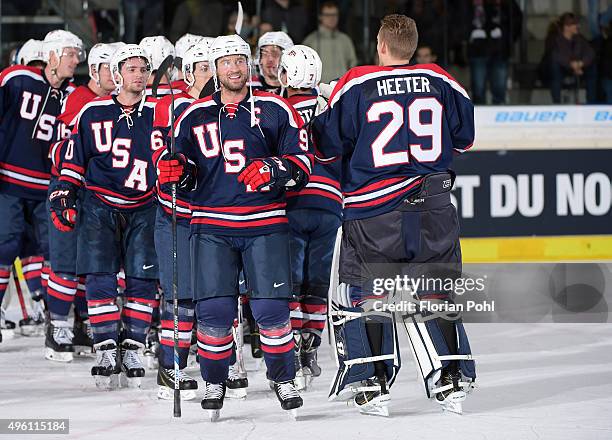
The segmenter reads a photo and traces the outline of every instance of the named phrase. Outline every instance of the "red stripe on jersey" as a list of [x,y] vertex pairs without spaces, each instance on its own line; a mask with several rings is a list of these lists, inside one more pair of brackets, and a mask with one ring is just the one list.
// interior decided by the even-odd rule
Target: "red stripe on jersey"
[[342,198],[335,194],[324,190],[304,188],[298,192],[287,192],[286,197],[290,198],[292,197],[309,195],[320,196],[328,198],[333,200],[341,204],[342,202]]
[[50,173],[39,172],[20,167],[6,163],[0,161],[0,168],[19,173],[30,177],[46,179],[50,179],[51,176]]
[[65,168],[70,169],[82,175],[86,172],[85,171],[83,167],[74,164],[68,163],[66,163],[62,165]]
[[395,178],[385,179],[372,184],[366,186],[355,191],[347,192],[343,195],[348,196],[352,196],[361,194],[377,190],[391,185],[399,182],[405,180],[403,177],[399,177]]
[[0,175],[0,180],[3,181],[34,189],[41,190],[46,190],[48,189],[48,185],[46,185],[31,183],[20,180],[19,180],[2,175]]
[[140,196],[132,197],[126,196],[112,191],[102,187],[96,186],[91,185],[90,187],[88,184],[87,188],[93,191],[97,192],[101,194],[107,195],[129,201],[137,202],[147,198],[151,197],[153,193],[152,189]]
[[81,181],[68,176],[62,175],[59,178],[60,181],[64,181],[72,184],[76,186],[80,186],[84,183]]
[[95,196],[99,198],[102,202],[110,206],[126,209],[130,209],[142,206],[146,204],[151,203],[151,199],[148,199],[141,202],[131,203],[127,204],[115,203],[108,200],[103,196],[99,194],[94,193]]
[[355,203],[346,202],[345,208],[359,208],[371,206],[380,204],[397,197],[402,194],[406,193],[406,192],[420,184],[422,179],[420,179],[399,190],[386,195],[386,196],[365,202]]
[[12,66],[6,68],[0,72],[0,85],[4,87],[4,82],[6,77],[10,74],[15,72],[19,73],[24,72],[34,73],[35,74],[40,75],[42,81],[43,79],[43,73],[42,69],[33,67],[20,65],[16,65]]
[[326,177],[315,175],[311,175],[309,181],[310,182],[326,183],[340,190],[341,187],[339,182],[335,180]]
[[207,211],[225,213],[241,214],[258,213],[265,211],[271,211],[281,209],[285,209],[286,205],[285,203],[277,203],[273,204],[252,206],[220,207],[213,207],[194,205],[190,205],[192,210],[203,211]]
[[228,227],[235,228],[266,226],[277,224],[288,223],[288,219],[285,217],[275,217],[268,219],[264,220],[250,221],[232,221],[211,219],[201,218],[196,218],[192,217],[191,224],[205,224]]
[[297,165],[300,168],[308,175],[312,172],[311,171],[313,164],[313,156],[310,154],[305,154],[302,156],[306,156],[310,163],[310,169],[298,158],[294,156],[290,155],[282,156],[286,159]]

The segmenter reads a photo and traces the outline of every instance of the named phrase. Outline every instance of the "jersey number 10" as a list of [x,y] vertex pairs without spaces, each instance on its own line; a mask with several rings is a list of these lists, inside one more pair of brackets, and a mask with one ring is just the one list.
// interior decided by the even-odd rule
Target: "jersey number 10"
[[[434,162],[440,157],[442,150],[442,116],[443,106],[436,98],[417,98],[407,107],[409,135],[412,133],[418,137],[431,137],[431,148],[424,149],[422,144],[409,144],[407,151],[385,152],[385,149],[397,134],[404,126],[404,109],[398,102],[391,100],[377,102],[371,105],[366,114],[368,122],[379,122],[382,114],[391,114],[391,119],[371,144],[374,167],[381,167],[410,163],[410,156],[418,162]],[[420,114],[424,111],[431,112],[431,122],[427,123],[421,122]]]

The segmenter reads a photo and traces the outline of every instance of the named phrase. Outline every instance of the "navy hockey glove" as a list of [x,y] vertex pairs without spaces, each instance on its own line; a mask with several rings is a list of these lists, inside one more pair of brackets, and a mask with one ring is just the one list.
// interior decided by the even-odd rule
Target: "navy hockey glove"
[[158,178],[161,185],[176,183],[179,188],[186,191],[192,190],[195,186],[195,174],[196,169],[194,165],[188,161],[184,155],[180,153],[174,153],[176,154],[162,156],[157,165]]
[[253,190],[258,191],[265,187],[284,188],[289,182],[293,180],[293,166],[285,159],[277,157],[269,157],[265,158],[255,159],[248,162],[246,166],[241,172],[238,177],[238,181],[243,183],[248,186]]
[[59,185],[49,196],[51,218],[54,225],[57,229],[63,232],[68,232],[73,230],[76,224],[77,212],[76,199],[77,201],[76,191],[68,185]]

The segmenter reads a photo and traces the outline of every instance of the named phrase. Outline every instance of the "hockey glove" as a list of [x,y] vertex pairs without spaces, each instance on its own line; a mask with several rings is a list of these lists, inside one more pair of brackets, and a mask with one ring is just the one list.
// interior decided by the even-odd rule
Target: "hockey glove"
[[269,157],[265,158],[255,159],[248,162],[246,166],[241,172],[238,177],[238,181],[243,183],[248,186],[254,191],[258,191],[265,187],[284,188],[293,178],[293,168],[287,160],[279,157]]
[[157,169],[158,177],[160,185],[176,183],[179,189],[186,191],[191,191],[195,186],[196,169],[194,164],[190,163],[184,155],[180,153],[174,153],[176,154],[163,156],[158,162]]
[[73,230],[76,224],[77,212],[76,199],[77,201],[76,191],[71,187],[67,185],[59,185],[49,196],[51,218],[54,225],[57,229],[63,232],[68,232]]

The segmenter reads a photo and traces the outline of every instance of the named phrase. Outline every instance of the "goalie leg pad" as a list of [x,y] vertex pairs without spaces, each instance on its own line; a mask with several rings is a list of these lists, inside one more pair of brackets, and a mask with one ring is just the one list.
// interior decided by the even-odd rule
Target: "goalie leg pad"
[[451,367],[451,362],[455,362],[461,375],[459,385],[464,391],[468,392],[476,378],[475,366],[468,340],[463,324],[459,320],[454,322],[457,350],[455,354],[451,352],[438,321],[442,318],[428,320],[420,323],[415,316],[404,317],[404,325],[408,335],[411,348],[416,362],[418,373],[422,380],[427,397],[433,397],[435,393],[440,391],[436,385],[440,379],[443,369]]
[[[335,306],[330,313],[333,335],[336,352],[338,371],[332,383],[329,395],[329,400],[341,400],[352,397],[355,392],[360,391],[359,387],[360,383],[375,376],[375,361],[384,363],[386,379],[389,387],[393,382],[401,365],[398,344],[395,319],[389,314],[366,312],[360,307],[351,307]],[[382,342],[379,353],[374,354],[368,338],[368,333],[366,325],[366,318],[370,320],[375,320],[382,325]]]

